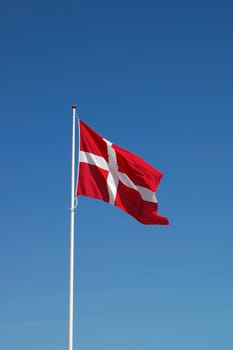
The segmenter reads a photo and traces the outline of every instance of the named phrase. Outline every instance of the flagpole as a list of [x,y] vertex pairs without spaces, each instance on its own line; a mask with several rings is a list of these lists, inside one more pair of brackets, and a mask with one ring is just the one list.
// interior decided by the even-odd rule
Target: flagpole
[[73,350],[73,326],[74,320],[73,322],[74,308],[74,221],[75,199],[75,137],[76,115],[76,105],[73,105],[72,108],[73,113],[72,126],[72,151],[71,174],[71,194],[70,217],[70,269],[69,292],[69,313],[68,334],[68,350]]

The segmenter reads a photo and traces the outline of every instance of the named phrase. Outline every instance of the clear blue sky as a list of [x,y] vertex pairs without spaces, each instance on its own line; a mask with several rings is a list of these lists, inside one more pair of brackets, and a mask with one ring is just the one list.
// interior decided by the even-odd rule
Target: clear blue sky
[[0,348],[6,350],[62,350],[67,348],[69,245],[70,168],[71,158],[71,104],[78,103],[80,117],[98,132],[113,142],[141,156],[165,174],[157,194],[161,213],[169,218],[171,225],[167,227],[142,225],[118,209],[101,202],[81,197],[76,215],[75,300],[75,349],[84,350],[195,350],[233,350],[233,219],[233,167],[232,162],[233,140],[233,73],[232,69],[233,55],[233,6],[231,1],[154,1],[108,0],[62,1],[11,1],[1,4],[0,19],[0,114],[1,118],[0,139],[1,152],[0,251]]

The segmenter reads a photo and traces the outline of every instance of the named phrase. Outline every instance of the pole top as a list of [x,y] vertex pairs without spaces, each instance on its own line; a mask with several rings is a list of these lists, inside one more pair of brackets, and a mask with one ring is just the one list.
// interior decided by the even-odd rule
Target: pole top
[[72,109],[76,109],[77,107],[77,105],[72,105]]

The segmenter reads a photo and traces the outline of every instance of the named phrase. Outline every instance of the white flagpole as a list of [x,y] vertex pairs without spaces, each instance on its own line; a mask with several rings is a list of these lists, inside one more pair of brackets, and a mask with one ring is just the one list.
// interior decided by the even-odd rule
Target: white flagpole
[[75,199],[75,145],[75,137],[76,115],[76,105],[73,105],[72,108],[73,113],[72,136],[72,156],[71,179],[71,195],[70,218],[70,270],[69,293],[69,314],[68,335],[68,350],[73,350],[73,325],[74,303],[74,221]]

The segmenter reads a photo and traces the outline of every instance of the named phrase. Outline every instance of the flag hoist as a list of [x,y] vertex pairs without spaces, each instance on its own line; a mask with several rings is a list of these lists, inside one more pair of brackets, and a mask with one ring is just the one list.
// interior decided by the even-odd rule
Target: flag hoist
[[68,350],[73,350],[73,316],[74,294],[74,211],[76,207],[77,196],[86,196],[104,201],[119,208],[143,224],[152,225],[168,225],[168,219],[158,214],[158,203],[155,194],[163,174],[138,156],[116,145],[104,138],[79,119],[79,151],[77,184],[75,189],[75,149],[76,111],[76,105],[73,105],[72,144],[72,160],[71,183],[70,230],[70,274],[69,297],[69,320],[68,343]]

